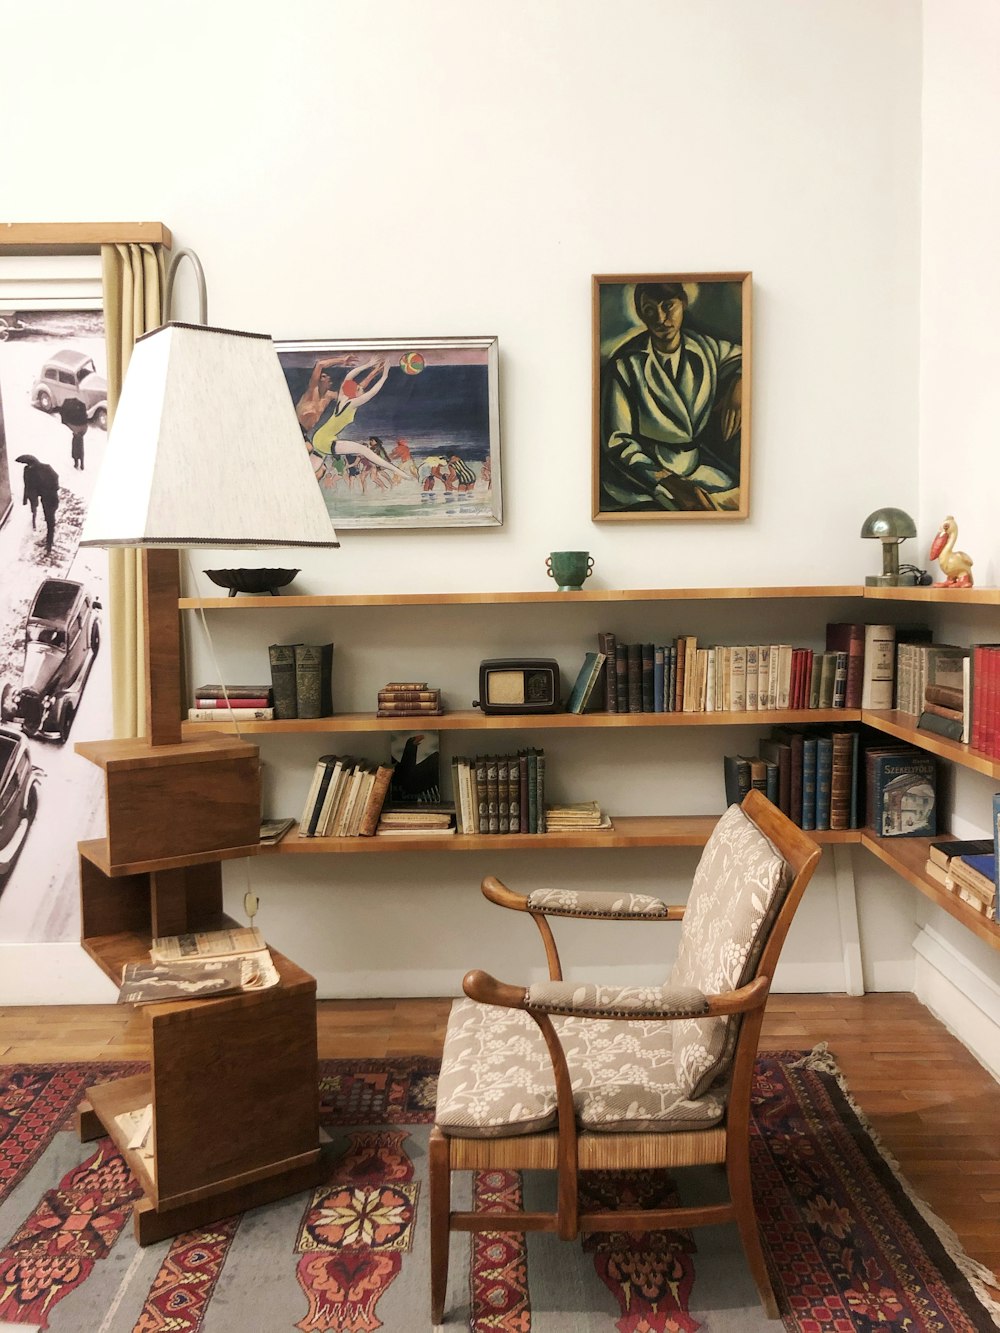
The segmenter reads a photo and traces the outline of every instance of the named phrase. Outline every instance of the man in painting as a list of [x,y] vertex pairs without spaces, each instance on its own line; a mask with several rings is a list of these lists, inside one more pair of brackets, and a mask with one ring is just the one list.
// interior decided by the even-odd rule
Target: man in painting
[[689,296],[684,283],[635,283],[633,297],[636,313],[646,328],[620,346],[603,368],[601,390],[601,511],[654,512],[658,510],[721,510],[738,508],[739,448],[742,350],[740,345],[684,328]]

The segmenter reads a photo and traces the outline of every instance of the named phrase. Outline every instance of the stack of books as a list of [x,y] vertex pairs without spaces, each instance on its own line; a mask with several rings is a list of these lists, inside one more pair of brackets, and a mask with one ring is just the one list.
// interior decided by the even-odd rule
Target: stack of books
[[194,693],[193,704],[188,711],[188,719],[192,721],[212,721],[233,720],[233,713],[237,714],[235,720],[271,720],[274,716],[272,687],[268,685],[224,685],[211,683],[197,687]]
[[442,713],[440,688],[429,687],[426,682],[390,682],[378,691],[378,703],[377,716],[382,717],[413,716],[434,716]]
[[545,813],[547,832],[568,832],[580,830],[611,830],[613,826],[610,817],[603,813],[598,802],[582,802],[580,803],[548,806]]
[[275,719],[316,718],[332,715],[332,665],[334,644],[270,644],[269,653]]
[[376,836],[396,836],[405,837],[431,835],[436,836],[455,834],[455,813],[449,808],[429,808],[425,805],[414,807],[395,807],[391,809],[383,810],[376,829]]
[[368,837],[375,833],[388,791],[393,770],[391,765],[375,765],[346,756],[322,755],[316,765],[299,824],[298,837]]
[[514,754],[496,755],[479,755],[472,758],[457,756],[452,761],[452,776],[458,832],[485,835],[544,833],[547,829],[544,799],[545,779],[545,755],[543,750],[530,747]]
[[259,841],[263,845],[276,845],[295,824],[295,820],[290,817],[285,818],[262,819],[260,823]]
[[949,863],[945,886],[978,912],[993,920],[996,914],[996,859],[992,850],[985,854],[960,855],[952,857]]
[[929,843],[925,872],[928,876],[946,888],[951,860],[961,856],[981,856],[988,855],[994,851],[993,839],[944,839]]

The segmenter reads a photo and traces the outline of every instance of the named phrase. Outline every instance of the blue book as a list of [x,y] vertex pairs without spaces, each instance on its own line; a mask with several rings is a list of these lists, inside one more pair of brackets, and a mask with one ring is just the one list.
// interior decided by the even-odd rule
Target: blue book
[[873,811],[872,827],[877,836],[886,837],[909,836],[934,836],[936,832],[936,767],[933,755],[922,751],[905,749],[876,753],[872,758],[871,792]]
[[803,743],[803,766],[801,827],[805,830],[815,830],[816,797],[817,738],[813,736],[805,736]]
[[830,828],[830,817],[832,786],[833,742],[831,736],[819,736],[816,742],[816,781],[815,826],[816,830],[826,830]]
[[664,712],[664,683],[665,651],[663,645],[656,645],[654,649],[653,702],[653,712]]
[[774,805],[779,806],[779,768],[776,762],[769,760],[765,760],[766,769],[765,782],[766,780],[765,793],[768,800]]
[[[1000,793],[995,793],[993,797],[993,817],[995,864],[1000,864]],[[1000,924],[1000,891],[994,898],[994,912],[995,918]]]

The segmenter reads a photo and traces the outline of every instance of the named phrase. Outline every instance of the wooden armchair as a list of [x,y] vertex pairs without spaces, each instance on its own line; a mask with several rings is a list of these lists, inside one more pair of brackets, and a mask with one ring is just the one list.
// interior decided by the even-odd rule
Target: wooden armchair
[[[545,943],[550,981],[525,988],[501,983],[481,970],[464,977],[465,999],[454,1002],[446,1036],[435,1120],[430,1145],[432,1319],[443,1322],[451,1231],[554,1231],[565,1240],[584,1232],[688,1227],[735,1221],[765,1311],[777,1319],[777,1308],[756,1224],[750,1183],[749,1118],[753,1068],[766,999],[786,932],[820,855],[820,848],[756,790],[722,816],[702,854],[686,907],[672,907],[646,895],[549,891],[520,896],[490,876],[483,881],[482,892],[493,903],[532,915]],[[682,923],[678,956],[663,987],[615,987],[564,982],[548,916]],[[624,1211],[580,1211],[579,1171],[672,1168],[715,1163],[725,1165],[730,1200],[706,1205]],[[451,1171],[542,1168],[557,1171],[556,1212],[487,1213],[451,1210]]]

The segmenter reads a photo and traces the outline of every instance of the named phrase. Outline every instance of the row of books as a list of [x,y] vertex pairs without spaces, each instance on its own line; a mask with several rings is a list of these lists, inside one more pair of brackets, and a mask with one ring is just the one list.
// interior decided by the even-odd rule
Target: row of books
[[377,698],[377,716],[382,717],[405,716],[430,716],[442,714],[441,693],[439,688],[431,687],[425,682],[390,682],[379,690]]
[[936,766],[933,756],[915,747],[874,743],[862,749],[861,732],[858,728],[807,733],[781,728],[760,742],[757,756],[724,755],[724,776],[727,805],[741,801],[751,787],[757,788],[804,830],[844,830],[867,827],[884,837],[933,835],[936,830]]
[[[820,708],[891,707],[892,661],[886,666],[879,646],[878,627],[837,622],[826,626],[826,649],[822,652],[780,644],[699,646],[697,636],[678,636],[671,644],[621,643],[612,632],[602,632],[598,637],[600,654],[605,658],[603,691],[596,692],[596,704],[611,712],[733,712]],[[889,698],[876,700],[875,684],[882,678],[888,682]],[[577,681],[578,688],[592,668],[594,654],[588,654]],[[569,711],[584,711],[574,705],[572,694]]]
[[484,754],[472,758],[459,756],[452,759],[452,780],[455,797],[456,825],[459,833],[490,834],[531,834],[547,832],[545,800],[545,755],[543,750],[530,747],[513,754],[500,755]]
[[296,644],[272,644],[268,648],[275,719],[315,718],[332,716],[332,668],[334,644]]
[[379,765],[334,754],[320,756],[316,764],[299,824],[298,837],[367,837],[375,834],[388,793],[394,769],[392,765]]
[[994,758],[1000,757],[1000,644],[977,644],[967,647],[950,644],[899,644],[896,667],[896,708],[917,717],[918,728],[970,744],[973,748]]

